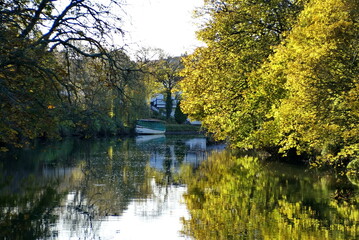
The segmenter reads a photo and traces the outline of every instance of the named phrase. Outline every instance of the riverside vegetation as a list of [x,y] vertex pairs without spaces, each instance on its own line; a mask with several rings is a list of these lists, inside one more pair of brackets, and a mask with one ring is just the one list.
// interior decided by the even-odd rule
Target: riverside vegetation
[[[64,4],[50,0],[22,0],[18,1],[6,0],[0,2],[0,151],[6,151],[13,147],[23,147],[38,138],[50,139],[73,135],[88,138],[96,136],[110,136],[129,133],[136,119],[147,117],[151,115],[147,102],[154,93],[165,92],[168,96],[181,78],[178,74],[181,64],[180,58],[170,58],[159,50],[143,49],[136,54],[136,62],[130,59],[123,47],[110,40],[125,33],[121,27],[122,21],[120,15],[123,1],[111,0],[107,2],[84,0],[79,1],[71,0]],[[153,61],[154,54],[157,60]]]
[[[358,238],[359,103],[358,61],[359,29],[359,0],[204,0],[205,6],[196,12],[203,25],[197,36],[207,44],[179,61],[154,50],[159,60],[151,61],[153,53],[148,49],[141,50],[136,61],[131,60],[124,49],[109,42],[113,34],[122,33],[120,16],[110,13],[121,8],[122,1],[109,0],[107,5],[88,0],[70,0],[61,8],[54,0],[2,0],[0,6],[0,152],[23,147],[39,137],[47,139],[75,135],[87,138],[128,133],[137,118],[151,117],[146,101],[155,92],[162,91],[167,99],[166,119],[169,115],[171,92],[182,90],[181,108],[190,118],[199,120],[215,140],[223,140],[241,151],[218,151],[203,138],[194,141],[187,136],[157,136],[153,139],[138,138],[82,140],[74,138],[48,145],[14,150],[0,154],[0,235],[10,238],[60,238],[68,235],[89,238],[117,237],[130,228],[117,223],[129,223],[133,217],[144,217],[147,227],[151,220],[173,217],[180,204],[178,194],[173,209],[168,207],[173,199],[170,193],[183,194],[187,209],[177,215],[182,218],[182,233],[196,239],[352,239]],[[273,161],[259,161],[269,154],[288,155],[291,162],[296,154],[309,160],[313,167],[328,164],[334,166],[348,165],[347,177],[332,169],[324,171]],[[147,234],[144,227],[135,224],[133,233]],[[176,114],[178,122],[186,121],[178,106]],[[136,210],[127,221],[125,212],[132,207]],[[149,231],[158,237],[164,229],[160,221],[160,231]],[[115,223],[111,232],[104,226],[108,223]],[[178,131],[178,125],[168,125],[168,129]],[[196,127],[184,125],[181,129],[189,131]],[[255,157],[247,156],[250,151]]]
[[[13,146],[21,147],[37,138],[58,138],[62,136],[75,135],[85,137],[127,134],[137,118],[150,117],[151,113],[146,102],[154,92],[162,91],[169,101],[171,92],[182,90],[181,109],[193,119],[202,121],[204,128],[213,135],[215,139],[228,141],[232,147],[246,149],[264,149],[273,154],[290,155],[294,153],[309,159],[313,166],[325,164],[342,165],[358,158],[359,151],[358,134],[359,105],[358,60],[357,55],[359,30],[358,25],[358,0],[274,0],[270,1],[232,0],[215,1],[209,0],[195,13],[202,23],[197,35],[206,45],[183,59],[166,57],[160,52],[156,52],[158,61],[150,61],[154,54],[146,48],[138,52],[136,61],[131,60],[124,49],[110,41],[114,35],[123,34],[120,17],[114,11],[121,8],[121,1],[114,0],[108,5],[86,0],[80,1],[69,1],[67,5],[62,6],[51,0],[28,0],[14,1],[4,0],[0,6],[1,19],[0,36],[0,150],[5,151]],[[165,116],[169,117],[170,105],[168,100]]]
[[199,48],[185,59],[184,80],[180,83],[183,90],[183,110],[192,118],[198,119],[217,139],[229,141],[234,148],[254,149],[264,149],[273,154],[290,155],[294,153],[310,160],[313,166],[327,164],[336,166],[343,165],[358,158],[359,150],[359,84],[358,80],[359,12],[359,0],[274,0],[270,1],[234,0],[213,1],[206,0],[203,8],[198,10],[197,15],[204,20],[198,35],[199,39],[205,42],[206,46]]

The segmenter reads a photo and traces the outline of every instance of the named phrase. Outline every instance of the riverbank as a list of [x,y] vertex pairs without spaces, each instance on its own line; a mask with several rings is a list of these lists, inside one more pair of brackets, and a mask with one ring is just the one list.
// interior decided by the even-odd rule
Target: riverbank
[[165,134],[168,135],[193,135],[204,134],[204,132],[201,127],[200,125],[182,124],[167,123],[166,126],[166,130]]

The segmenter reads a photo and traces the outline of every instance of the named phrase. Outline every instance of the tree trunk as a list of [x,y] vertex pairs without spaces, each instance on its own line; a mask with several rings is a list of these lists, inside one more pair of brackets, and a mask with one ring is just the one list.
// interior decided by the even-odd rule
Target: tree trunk
[[172,99],[171,92],[172,91],[168,90],[166,92],[166,118],[169,119],[170,119],[172,110]]

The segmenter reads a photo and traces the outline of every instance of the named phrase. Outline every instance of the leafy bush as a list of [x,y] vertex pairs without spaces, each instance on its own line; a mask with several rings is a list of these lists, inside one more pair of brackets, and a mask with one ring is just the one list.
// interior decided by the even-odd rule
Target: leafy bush
[[179,103],[177,103],[174,115],[175,121],[179,124],[183,124],[187,119],[187,115],[183,113],[180,107],[180,101],[177,102]]

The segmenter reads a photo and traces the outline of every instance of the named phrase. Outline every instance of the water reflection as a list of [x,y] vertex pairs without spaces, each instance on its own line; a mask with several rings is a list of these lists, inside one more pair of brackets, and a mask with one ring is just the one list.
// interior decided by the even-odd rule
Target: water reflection
[[179,138],[175,139],[167,138],[163,135],[159,135],[153,136],[140,136],[136,137],[136,145],[141,149],[150,152],[150,163],[151,167],[162,170],[173,168],[178,169],[179,165],[183,163],[189,163],[198,166],[200,162],[204,160],[206,156],[207,146],[206,142],[206,138],[202,138],[198,137],[194,138]]
[[226,152],[211,155],[207,161],[202,164],[197,172],[187,177],[188,189],[185,199],[190,213],[190,218],[184,221],[184,232],[195,239],[201,240],[214,239],[294,239],[300,240],[311,239],[359,239],[359,205],[359,193],[357,188],[349,182],[347,178],[312,170],[306,170],[298,166],[288,166],[283,164],[273,163],[264,164],[252,157],[235,157]]
[[359,187],[359,159],[358,159],[349,163],[349,165],[347,167],[347,174],[346,174],[351,183]]
[[111,239],[115,238],[138,239],[150,238],[155,239],[174,239],[185,238],[178,233],[181,227],[180,218],[188,217],[186,206],[181,202],[182,196],[186,189],[184,185],[172,184],[173,177],[178,170],[181,163],[197,164],[204,158],[190,157],[188,152],[194,150],[189,141],[201,142],[203,147],[200,152],[206,151],[205,138],[194,139],[182,136],[178,138],[175,137],[143,140],[139,139],[85,141],[77,141],[73,140],[47,146],[40,147],[35,150],[26,150],[18,152],[16,156],[2,155],[0,161],[0,238],[11,239]]
[[40,147],[36,150],[22,150],[14,156],[3,155],[0,161],[0,239],[195,239],[199,240],[216,239],[358,239],[359,206],[358,187],[354,185],[353,177],[349,178],[332,173],[320,172],[296,166],[274,163],[263,163],[256,158],[250,157],[237,158],[226,152],[213,152],[207,160],[208,151],[214,146],[207,146],[205,138],[155,136],[156,138],[135,138],[119,140],[77,141],[73,140]]

